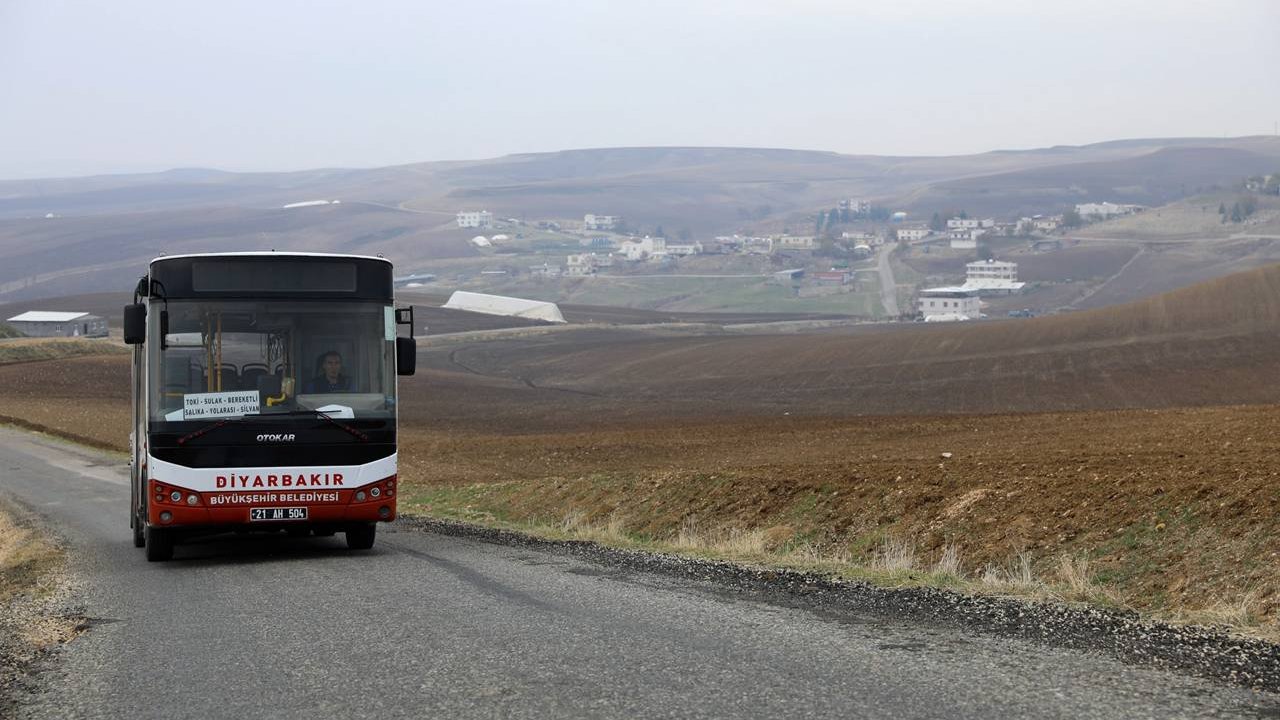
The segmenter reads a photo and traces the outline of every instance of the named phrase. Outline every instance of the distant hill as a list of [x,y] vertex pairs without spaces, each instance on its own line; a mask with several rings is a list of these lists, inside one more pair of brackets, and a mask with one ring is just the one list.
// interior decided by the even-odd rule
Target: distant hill
[[1071,163],[934,183],[911,197],[907,208],[933,209],[939,207],[964,208],[973,214],[1018,215],[1058,212],[1075,204],[1105,199],[1115,202],[1156,206],[1215,188],[1227,188],[1237,185],[1246,176],[1276,172],[1280,165],[1280,157],[1262,152],[1226,147],[1170,147],[1134,157],[1106,161]]
[[[572,220],[590,212],[624,215],[634,226],[704,237],[716,234],[810,226],[812,214],[850,196],[909,211],[916,220],[950,208],[988,215],[1054,211],[1073,201],[1104,200],[1155,203],[1280,167],[1280,138],[1254,137],[1229,139],[1148,139],[947,157],[894,157],[780,149],[664,147],[569,150],[472,161],[421,163],[370,169],[323,169],[283,173],[236,173],[203,169],[182,169],[158,173],[0,182],[0,301],[119,289],[145,260],[161,252],[244,249],[325,250],[387,254],[405,268],[420,269],[444,259],[478,256],[465,242],[473,234],[452,225],[459,209],[487,209],[500,216]],[[341,205],[281,210],[282,205],[315,199],[342,200]]]

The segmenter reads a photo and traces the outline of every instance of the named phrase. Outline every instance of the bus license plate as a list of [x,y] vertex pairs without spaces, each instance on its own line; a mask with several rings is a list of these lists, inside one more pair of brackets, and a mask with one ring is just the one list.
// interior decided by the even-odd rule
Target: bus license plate
[[307,520],[308,509],[305,507],[289,507],[285,508],[250,508],[250,521],[282,521],[303,520]]

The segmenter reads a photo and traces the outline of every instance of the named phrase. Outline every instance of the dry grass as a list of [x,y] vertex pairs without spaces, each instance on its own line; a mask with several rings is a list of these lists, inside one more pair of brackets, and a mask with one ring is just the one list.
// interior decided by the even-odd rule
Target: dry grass
[[913,542],[909,540],[886,537],[874,558],[872,565],[874,569],[890,574],[907,574],[917,570],[917,560],[915,546]]
[[943,547],[938,560],[933,569],[933,573],[938,576],[959,579],[964,578],[959,549],[954,543],[948,543]]
[[52,360],[95,355],[124,354],[129,352],[128,348],[111,339],[53,338],[13,338],[0,341],[0,365],[15,363]]
[[43,533],[39,531],[33,520],[9,503],[0,500],[0,603],[6,603],[18,595],[30,593],[40,594],[50,589],[52,578],[64,560],[63,552]]
[[984,569],[979,582],[990,589],[999,592],[1038,593],[1044,586],[1035,576],[1031,554],[1025,551],[1020,551],[1003,564],[989,563]]

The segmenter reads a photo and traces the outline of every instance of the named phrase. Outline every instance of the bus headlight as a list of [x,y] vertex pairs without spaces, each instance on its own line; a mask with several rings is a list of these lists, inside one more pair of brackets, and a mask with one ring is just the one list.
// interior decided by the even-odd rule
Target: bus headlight
[[366,499],[366,495],[364,491],[360,490],[355,493],[355,500],[358,502],[362,502]]
[[182,494],[177,490],[173,490],[170,494],[170,498],[174,503],[182,501]]
[[375,498],[379,497],[381,494],[381,489],[375,485],[370,491],[370,495]]
[[187,495],[187,504],[193,506],[198,504],[199,500],[198,496],[194,494]]

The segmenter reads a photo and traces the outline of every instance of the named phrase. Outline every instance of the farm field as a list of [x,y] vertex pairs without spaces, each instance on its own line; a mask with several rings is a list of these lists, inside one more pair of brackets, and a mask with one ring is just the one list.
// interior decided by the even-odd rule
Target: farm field
[[[694,530],[711,536],[750,531],[774,558],[840,557],[856,564],[871,562],[888,542],[908,542],[922,565],[933,565],[949,547],[967,578],[1024,561],[1036,577],[1057,578],[1083,561],[1092,596],[1166,617],[1231,622],[1272,634],[1280,611],[1280,496],[1274,459],[1280,451],[1280,391],[1273,379],[1280,343],[1280,265],[1240,274],[1125,306],[1025,320],[947,326],[865,327],[783,335],[667,332],[659,328],[566,328],[555,333],[471,342],[422,343],[418,376],[401,380],[403,501],[405,511],[526,527],[605,524],[639,542],[671,541]],[[124,449],[128,439],[127,357],[109,354],[0,366],[0,388],[8,419],[106,447]]]

